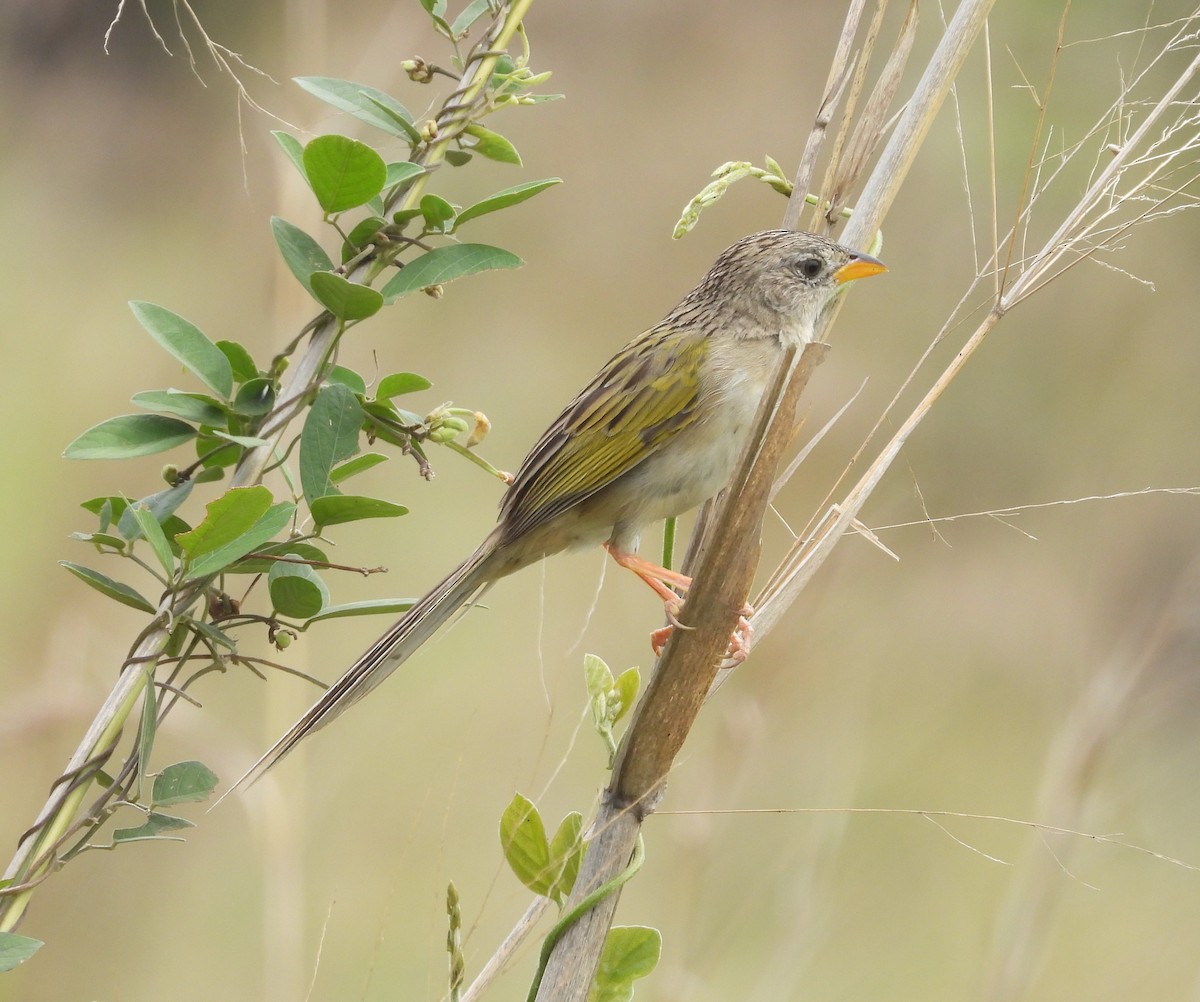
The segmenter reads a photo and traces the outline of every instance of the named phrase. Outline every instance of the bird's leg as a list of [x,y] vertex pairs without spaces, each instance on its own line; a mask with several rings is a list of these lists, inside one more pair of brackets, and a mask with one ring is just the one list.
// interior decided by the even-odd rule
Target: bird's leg
[[[631,553],[619,549],[610,542],[603,546],[619,565],[633,572],[653,590],[664,602],[668,625],[652,632],[650,637],[652,649],[656,657],[660,656],[674,628],[691,629],[677,619],[682,607],[680,594],[667,585],[686,592],[692,583],[691,577],[668,569]],[[733,664],[741,664],[749,654],[752,644],[753,627],[749,620],[755,610],[747,602],[740,611],[738,623],[731,637],[725,660]]]

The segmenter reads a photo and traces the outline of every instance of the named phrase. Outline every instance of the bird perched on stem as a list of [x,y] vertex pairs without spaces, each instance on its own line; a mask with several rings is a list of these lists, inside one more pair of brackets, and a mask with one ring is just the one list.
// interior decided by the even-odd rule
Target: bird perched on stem
[[311,733],[332,720],[390,676],[446,620],[496,580],[562,550],[603,544],[616,561],[646,581],[667,603],[669,616],[678,609],[679,595],[668,586],[686,590],[689,579],[636,556],[639,532],[651,522],[686,512],[718,493],[731,477],[766,388],[786,347],[811,342],[820,312],[845,282],[885,271],[883,263],[812,233],[771,229],[744,237],[722,252],[698,285],[661,321],[619,351],[551,424],[520,466],[501,503],[498,524],[475,551],[382,635],[257,762],[241,782],[257,779]]

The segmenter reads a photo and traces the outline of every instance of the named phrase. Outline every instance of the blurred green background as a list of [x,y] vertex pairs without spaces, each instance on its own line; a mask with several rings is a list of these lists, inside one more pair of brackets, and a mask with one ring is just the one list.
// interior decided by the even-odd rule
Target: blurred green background
[[[809,808],[924,809],[1038,820],[1109,835],[1200,866],[1196,497],[1157,494],[880,532],[898,562],[858,538],[847,538],[788,617],[706,710],[646,831],[648,864],[625,891],[617,919],[663,930],[663,963],[637,994],[650,1000],[1200,999],[1200,873],[1146,853],[1006,823],[901,814],[804,813]],[[317,212],[267,131],[356,130],[286,81],[300,73],[353,78],[393,92],[419,114],[436,95],[405,80],[398,63],[414,53],[445,61],[415,2],[195,4],[210,34],[282,83],[242,73],[255,98],[291,126],[244,108],[201,50],[194,78],[168,11],[152,7],[175,58],[167,57],[133,8],[101,49],[113,5],[21,0],[0,9],[0,144],[5,365],[0,371],[6,572],[0,580],[0,841],[12,848],[102,700],[142,620],[72,580],[55,562],[92,556],[66,535],[89,524],[77,503],[98,494],[151,492],[162,460],[96,465],[60,460],[63,445],[143,389],[191,384],[131,319],[126,300],[151,299],[266,359],[311,315],[312,303],[280,266],[266,220],[275,213],[316,232]],[[471,977],[529,901],[499,860],[497,819],[516,789],[535,799],[549,820],[589,807],[605,779],[603,748],[581,721],[583,652],[597,652],[616,670],[650,662],[646,633],[660,623],[658,603],[596,552],[558,558],[511,580],[340,725],[307,744],[265,783],[198,820],[187,841],[85,854],[39,889],[21,932],[48,941],[36,959],[0,981],[0,1000],[435,999],[444,995],[444,886],[453,878],[463,899]],[[364,371],[417,370],[436,384],[411,406],[426,410],[446,399],[485,410],[496,424],[484,454],[510,469],[571,394],[623,342],[659,318],[733,238],[780,222],[784,201],[761,185],[736,188],[680,243],[668,238],[681,208],[720,162],[772,155],[794,170],[842,17],[841,4],[620,3],[535,4],[529,22],[535,60],[567,100],[496,117],[526,163],[439,174],[436,191],[460,203],[521,181],[558,174],[566,183],[472,231],[523,256],[526,267],[453,284],[441,302],[415,296],[356,331],[344,358]],[[1012,313],[922,426],[863,515],[870,526],[1198,482],[1200,228],[1185,214],[1132,233],[1113,262],[1155,288],[1094,264],[1078,268]],[[777,503],[788,523],[804,524],[955,305],[973,274],[971,231],[953,106],[946,106],[885,228],[889,275],[856,288],[807,397],[808,428],[819,428],[867,378],[866,389]],[[432,484],[399,458],[370,473],[363,489],[410,505],[407,518],[340,529],[336,559],[391,568],[386,580],[335,579],[336,600],[420,593],[473,548],[493,521],[500,485],[440,451]],[[200,684],[203,711],[180,706],[158,740],[157,764],[198,757],[231,782],[313,698],[302,682],[233,671]],[[1040,86],[1048,71],[1059,13],[1053,4],[1002,5],[992,25],[1000,221],[1012,219],[1037,115],[1023,76]],[[1138,38],[1065,48],[1050,109],[1051,148],[1080,141],[1136,62]],[[989,232],[984,60],[975,53],[957,92],[981,243]],[[333,679],[384,625],[358,619],[315,630],[287,654],[300,668]],[[1145,14],[1140,4],[1075,10],[1069,41],[1137,28]],[[1034,227],[1044,240],[1081,189],[1076,177],[1040,201]],[[522,999],[536,951],[530,944],[490,998]],[[938,10],[926,4],[909,80],[940,37]],[[780,518],[767,525],[768,554],[787,544]],[[959,327],[933,357],[944,365],[967,330]],[[1177,2],[1154,5],[1157,22],[1191,11]]]

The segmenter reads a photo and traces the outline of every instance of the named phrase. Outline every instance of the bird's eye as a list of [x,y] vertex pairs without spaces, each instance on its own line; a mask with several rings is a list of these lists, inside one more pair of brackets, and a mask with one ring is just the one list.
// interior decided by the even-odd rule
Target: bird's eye
[[815,279],[820,275],[824,267],[824,263],[820,258],[814,257],[807,257],[798,260],[795,266],[800,275],[807,279]]

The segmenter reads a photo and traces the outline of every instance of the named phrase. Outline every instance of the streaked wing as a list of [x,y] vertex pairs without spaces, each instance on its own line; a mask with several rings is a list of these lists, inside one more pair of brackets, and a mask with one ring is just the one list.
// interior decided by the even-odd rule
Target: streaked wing
[[692,332],[655,328],[616,355],[553,423],[523,462],[501,504],[501,518],[509,529],[508,539],[524,533],[590,496],[636,466],[696,419],[701,369],[708,341]]

